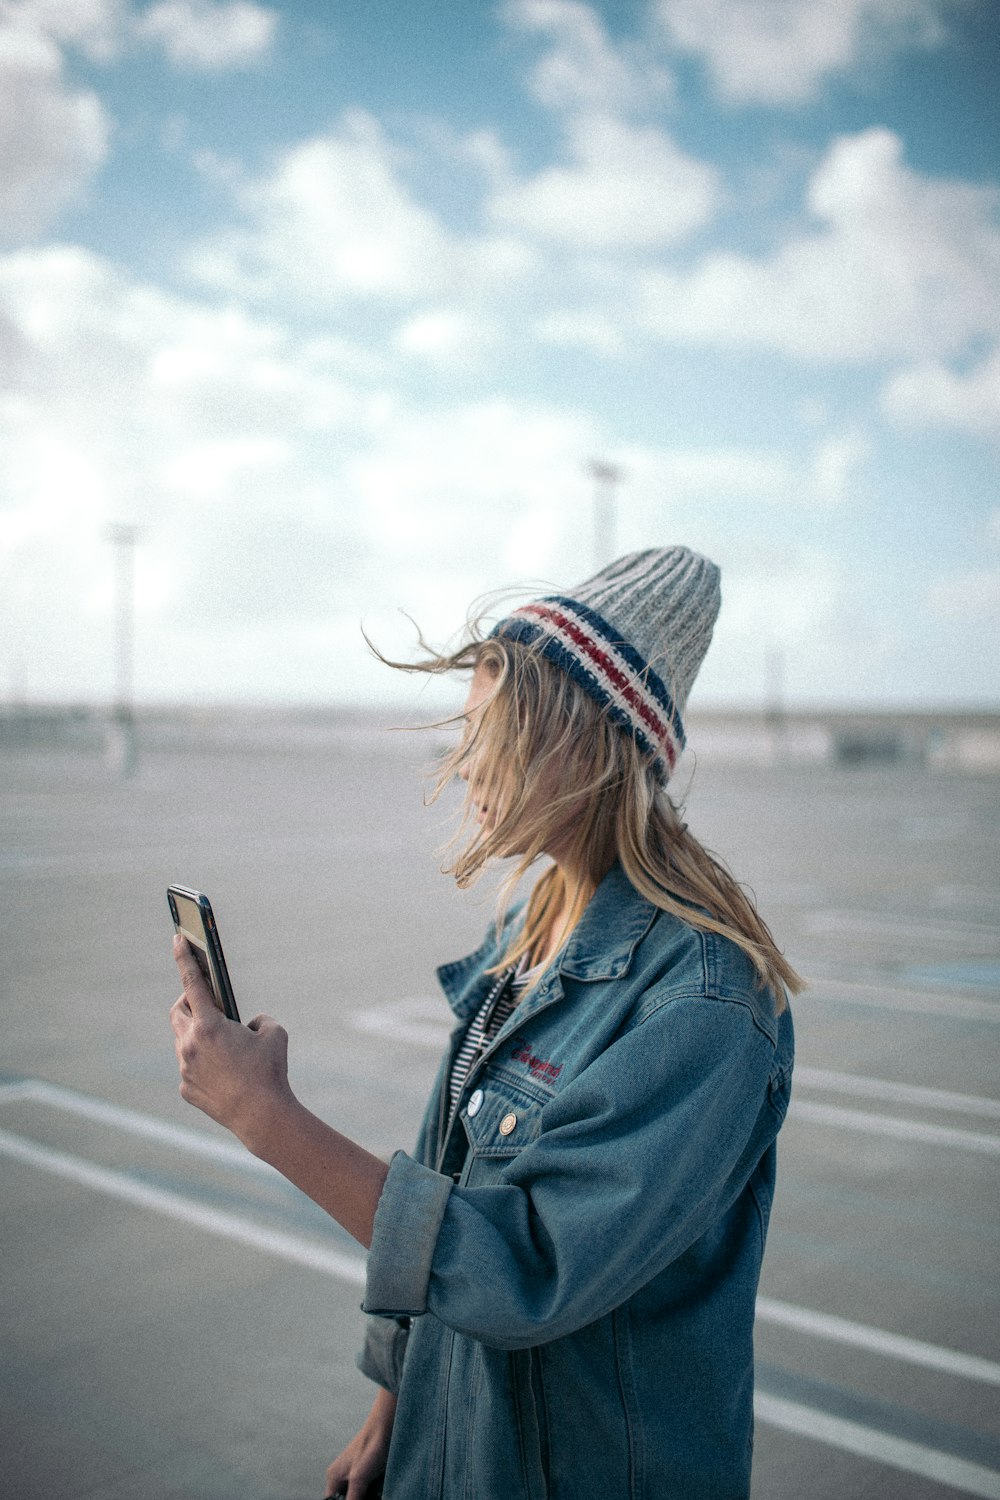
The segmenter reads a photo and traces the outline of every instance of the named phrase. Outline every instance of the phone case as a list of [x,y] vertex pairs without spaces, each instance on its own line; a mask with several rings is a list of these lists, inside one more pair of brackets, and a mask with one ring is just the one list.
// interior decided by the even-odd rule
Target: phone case
[[240,1018],[209,898],[202,893],[179,885],[171,885],[168,889],[168,901],[175,930],[185,930],[184,914],[178,906],[177,897],[196,908],[199,920],[198,924],[205,946],[203,950],[195,940],[190,945],[200,968],[220,1007],[229,1019],[239,1022]]

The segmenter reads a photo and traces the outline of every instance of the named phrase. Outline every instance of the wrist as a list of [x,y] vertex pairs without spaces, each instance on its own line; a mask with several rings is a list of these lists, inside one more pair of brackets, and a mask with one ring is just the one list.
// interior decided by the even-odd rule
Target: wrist
[[367,1425],[370,1432],[386,1440],[391,1434],[394,1423],[398,1397],[382,1386],[377,1393],[367,1420]]
[[398,1396],[384,1387],[380,1386],[376,1394],[374,1405],[381,1415],[394,1416],[398,1400]]
[[287,1140],[296,1109],[302,1108],[286,1081],[256,1093],[233,1131],[252,1154],[272,1165],[276,1165],[275,1158],[282,1142]]

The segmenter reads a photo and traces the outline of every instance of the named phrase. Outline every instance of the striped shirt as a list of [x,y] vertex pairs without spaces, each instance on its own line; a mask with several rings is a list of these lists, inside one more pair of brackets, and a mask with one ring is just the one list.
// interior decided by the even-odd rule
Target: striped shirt
[[507,969],[499,976],[474,1016],[453,1063],[449,1081],[449,1092],[451,1111],[455,1111],[471,1070],[513,1012],[524,994],[541,972],[541,966],[527,968],[527,956],[523,955],[517,966]]

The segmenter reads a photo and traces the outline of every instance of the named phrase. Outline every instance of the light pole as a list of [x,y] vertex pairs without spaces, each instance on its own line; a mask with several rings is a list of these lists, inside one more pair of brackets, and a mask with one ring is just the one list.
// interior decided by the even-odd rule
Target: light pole
[[614,558],[616,551],[616,490],[624,477],[624,472],[621,467],[601,459],[591,459],[586,467],[594,482],[593,543],[595,569],[599,569]]
[[135,565],[135,549],[141,529],[133,524],[112,523],[106,533],[115,550],[115,694],[112,712],[113,733],[111,744],[112,756],[122,776],[130,776],[137,770],[138,750],[134,708]]
[[764,713],[765,722],[770,733],[771,751],[773,760],[779,759],[783,747],[785,720],[784,668],[786,664],[782,645],[770,644],[766,654],[766,683]]

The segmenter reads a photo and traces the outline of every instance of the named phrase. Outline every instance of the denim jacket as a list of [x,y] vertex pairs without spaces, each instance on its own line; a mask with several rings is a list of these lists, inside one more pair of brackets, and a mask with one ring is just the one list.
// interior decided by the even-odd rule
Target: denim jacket
[[775,1140],[788,1104],[793,1054],[792,1017],[758,986],[749,959],[730,941],[694,928],[645,901],[616,866],[602,882],[559,960],[510,1017],[470,1075],[446,1138],[448,1069],[466,1027],[493,980],[487,971],[503,951],[507,934],[494,931],[476,953],[438,971],[459,1023],[440,1071],[414,1154],[396,1153],[376,1212],[364,1308],[373,1315],[359,1367],[399,1396],[384,1492],[387,1500],[735,1500],[750,1494],[754,1304],[774,1183]]

